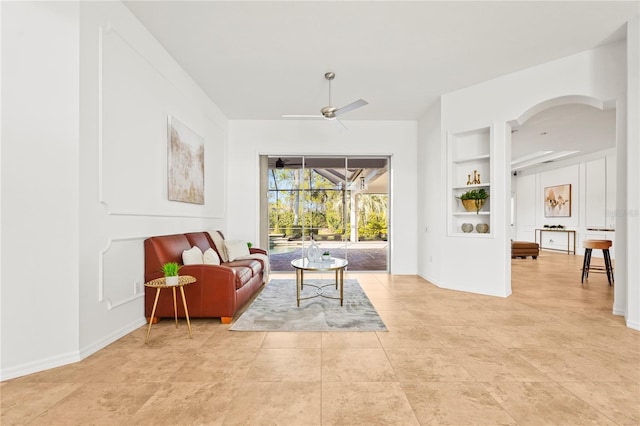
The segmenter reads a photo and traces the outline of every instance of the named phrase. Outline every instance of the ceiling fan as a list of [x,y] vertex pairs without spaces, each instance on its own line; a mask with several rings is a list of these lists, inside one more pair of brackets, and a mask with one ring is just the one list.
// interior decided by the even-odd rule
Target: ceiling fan
[[308,115],[286,114],[281,115],[284,118],[322,118],[332,120],[345,113],[366,105],[369,103],[361,98],[351,103],[340,108],[335,107],[331,105],[331,82],[335,77],[335,72],[327,72],[324,76],[329,82],[329,105],[324,107],[320,110],[321,114],[319,115]]
[[276,160],[275,164],[275,168],[278,169],[282,169],[286,167],[284,166],[300,166],[304,164],[302,163],[290,163],[291,159],[284,159],[284,160],[280,157]]

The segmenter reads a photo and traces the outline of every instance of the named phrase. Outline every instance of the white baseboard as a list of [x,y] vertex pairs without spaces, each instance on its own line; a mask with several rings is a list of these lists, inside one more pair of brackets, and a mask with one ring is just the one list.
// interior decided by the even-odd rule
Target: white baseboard
[[623,309],[621,309],[614,307],[612,311],[612,314],[618,316],[624,316],[626,315],[626,311]]
[[80,351],[80,357],[83,359],[89,356],[137,329],[147,323],[146,318],[142,318],[129,324],[94,342],[84,347]]
[[36,373],[42,371],[74,363],[78,362],[121,338],[147,323],[145,319],[141,318],[97,341],[85,347],[78,351],[74,351],[26,363],[0,370],[0,381],[3,381]]
[[640,322],[632,321],[628,321],[627,319],[626,323],[627,327],[635,330],[640,331]]
[[426,274],[418,273],[417,275],[422,278],[437,286],[438,287],[442,288],[442,285],[437,280],[430,277]]
[[491,296],[504,298],[508,297],[511,293],[507,294],[499,294],[479,292],[474,289],[462,287],[453,287],[445,285],[437,280],[431,278],[427,275],[418,273],[420,274],[417,275],[426,280],[440,288],[445,289],[465,292],[474,294],[478,294]]
[[0,370],[0,381],[3,381],[31,374],[50,369],[74,363],[80,361],[81,359],[77,350],[63,354],[57,355],[39,360],[29,362]]

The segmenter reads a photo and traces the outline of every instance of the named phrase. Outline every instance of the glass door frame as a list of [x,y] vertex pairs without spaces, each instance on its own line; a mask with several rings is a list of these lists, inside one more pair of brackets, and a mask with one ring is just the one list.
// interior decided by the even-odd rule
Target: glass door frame
[[[299,160],[301,180],[297,189],[300,195],[299,219],[301,239],[301,254],[308,247],[310,235],[319,238],[319,234],[314,234],[314,218],[309,199],[314,191],[313,184],[313,176],[314,170],[330,170],[325,173],[314,172],[335,184],[337,188],[330,190],[342,189],[343,193],[342,202],[342,220],[341,243],[336,246],[332,236],[331,244],[326,243],[323,245],[344,250],[344,257],[348,259],[350,242],[359,242],[352,240],[358,236],[357,223],[354,219],[351,203],[354,199],[352,189],[360,185],[360,179],[365,185],[355,196],[362,194],[366,187],[366,181],[373,176],[364,176],[365,168],[355,169],[358,173],[350,171],[350,162],[354,163],[379,160],[384,161],[384,170],[387,174],[384,184],[386,191],[381,193],[386,195],[386,263],[384,271],[389,272],[390,268],[391,250],[390,226],[391,220],[391,175],[390,171],[391,159],[390,155],[312,155],[290,154],[260,154],[260,192],[265,195],[260,197],[260,241],[262,247],[269,247],[270,230],[269,209],[269,194],[274,190],[269,187],[271,169],[284,167],[273,166],[274,159],[289,161],[292,159]],[[339,167],[310,167],[315,160],[332,162],[341,161],[345,163]],[[333,174],[329,177],[339,177],[340,173],[331,172],[331,170],[341,170],[341,178],[337,181],[327,178],[327,174]],[[321,188],[323,192],[329,188]],[[318,242],[322,248],[322,242]],[[372,270],[377,272],[382,270]]]

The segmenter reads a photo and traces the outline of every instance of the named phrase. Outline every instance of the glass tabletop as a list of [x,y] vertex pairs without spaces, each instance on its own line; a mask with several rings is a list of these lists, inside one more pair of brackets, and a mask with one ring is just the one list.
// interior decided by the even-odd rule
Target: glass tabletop
[[336,258],[332,257],[330,260],[322,261],[311,262],[306,258],[301,258],[291,261],[292,266],[297,269],[320,271],[335,270],[344,268],[348,265],[348,261],[344,259]]

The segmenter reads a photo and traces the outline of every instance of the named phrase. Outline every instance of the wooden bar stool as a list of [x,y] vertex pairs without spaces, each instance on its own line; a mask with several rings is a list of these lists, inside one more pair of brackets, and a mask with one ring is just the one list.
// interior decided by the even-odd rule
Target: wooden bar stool
[[[606,272],[609,285],[610,287],[614,281],[613,270],[609,249],[612,245],[612,240],[586,240],[582,242],[585,249],[581,283],[583,283],[586,277],[588,280],[589,271],[593,270],[601,272]],[[601,249],[603,252],[605,267],[593,266],[590,265],[592,250],[595,249]]]

